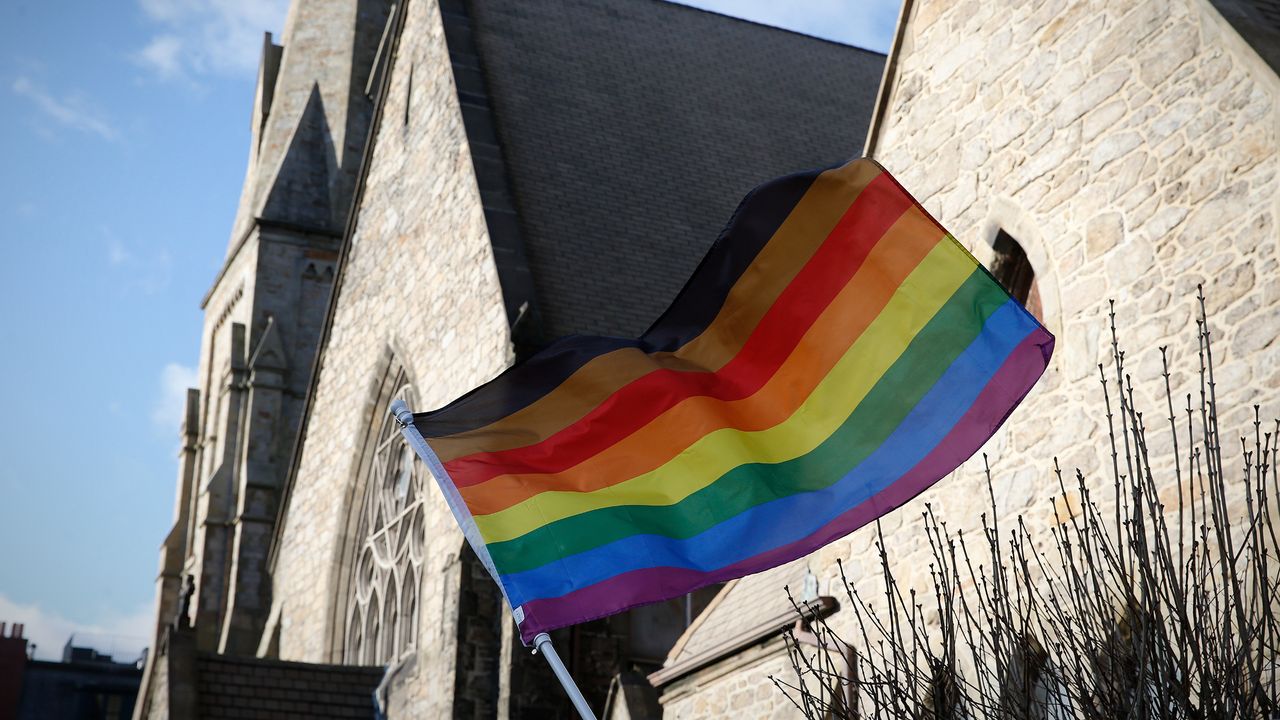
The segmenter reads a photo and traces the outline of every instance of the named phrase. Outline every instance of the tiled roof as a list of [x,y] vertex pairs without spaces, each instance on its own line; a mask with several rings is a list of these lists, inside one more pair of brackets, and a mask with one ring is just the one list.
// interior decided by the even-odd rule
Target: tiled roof
[[198,707],[201,720],[248,719],[372,719],[375,715],[373,692],[383,676],[383,668],[311,664],[258,659],[237,658],[201,653],[198,657]]
[[[838,163],[860,153],[885,58],[880,54],[658,0],[469,0],[467,31],[480,57],[493,127],[500,144],[532,281],[541,341],[569,333],[638,335],[668,306],[747,190],[772,177]],[[482,122],[468,124],[469,137]]]
[[677,646],[678,652],[666,660],[668,666],[708,651],[746,629],[754,628],[772,618],[786,615],[794,610],[783,588],[788,587],[797,603],[802,599],[804,580],[807,568],[807,558],[801,558],[790,563],[741,579],[732,586],[727,586],[703,617],[699,618],[684,644]]

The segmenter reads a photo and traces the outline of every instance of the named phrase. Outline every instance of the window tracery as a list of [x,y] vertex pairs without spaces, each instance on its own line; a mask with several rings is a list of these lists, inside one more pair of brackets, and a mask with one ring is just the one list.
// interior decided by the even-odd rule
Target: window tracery
[[424,554],[424,482],[426,469],[403,440],[396,422],[386,409],[392,400],[401,399],[414,408],[414,392],[402,368],[394,374],[390,394],[384,393],[381,411],[372,423],[377,433],[371,461],[367,466],[355,535],[356,545],[348,593],[344,663],[363,665],[382,665],[393,661],[413,646],[417,633],[419,590]]

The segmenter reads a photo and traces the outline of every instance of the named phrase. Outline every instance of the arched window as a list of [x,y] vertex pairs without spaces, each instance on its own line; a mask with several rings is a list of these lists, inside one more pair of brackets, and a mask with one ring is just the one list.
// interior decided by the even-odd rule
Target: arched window
[[993,246],[993,259],[991,265],[991,273],[1008,291],[1014,298],[1020,302],[1037,318],[1042,318],[1042,306],[1034,270],[1022,246],[1010,235],[1002,229],[998,231]]
[[359,665],[382,665],[393,661],[413,645],[417,635],[418,595],[424,555],[424,496],[426,469],[403,440],[397,424],[387,410],[391,400],[402,399],[411,407],[416,406],[412,388],[403,369],[391,373],[390,392],[381,393],[385,400],[372,423],[376,433],[371,462],[367,465],[363,496],[358,507],[352,575],[348,591],[344,663]]

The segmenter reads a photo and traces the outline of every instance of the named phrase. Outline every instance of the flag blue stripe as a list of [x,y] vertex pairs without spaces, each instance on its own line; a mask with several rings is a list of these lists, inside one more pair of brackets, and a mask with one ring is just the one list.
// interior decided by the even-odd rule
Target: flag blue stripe
[[803,538],[848,509],[881,492],[923,459],[961,418],[1012,350],[1039,325],[1018,305],[1010,299],[991,316],[974,342],[970,344],[881,446],[869,458],[826,489],[781,498],[755,507],[691,538],[674,539],[656,535],[634,535],[533,570],[501,576],[513,603],[520,604],[539,599],[553,598],[626,572],[651,567],[671,567],[710,571]]

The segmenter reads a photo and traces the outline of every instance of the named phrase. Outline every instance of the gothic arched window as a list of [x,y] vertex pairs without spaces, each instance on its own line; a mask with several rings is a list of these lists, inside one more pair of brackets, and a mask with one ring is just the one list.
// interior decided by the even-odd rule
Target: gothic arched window
[[387,409],[392,400],[402,399],[411,407],[415,407],[413,390],[403,369],[391,372],[390,392],[381,393],[384,401],[373,421],[376,434],[370,463],[366,466],[363,496],[358,507],[352,575],[348,590],[344,663],[360,665],[380,665],[390,663],[413,645],[417,634],[418,596],[424,553],[424,496],[426,469],[403,440],[398,425]]

